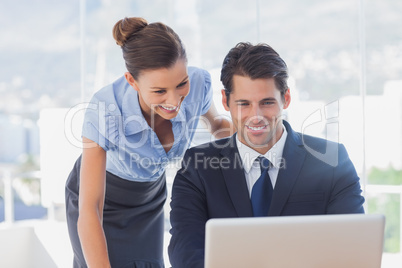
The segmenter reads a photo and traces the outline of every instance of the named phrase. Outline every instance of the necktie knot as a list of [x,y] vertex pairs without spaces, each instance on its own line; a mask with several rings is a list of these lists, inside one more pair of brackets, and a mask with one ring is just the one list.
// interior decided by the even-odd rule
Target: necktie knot
[[262,175],[265,172],[267,172],[271,166],[271,162],[266,158],[262,156],[260,156],[256,159],[258,159],[260,165],[261,173]]

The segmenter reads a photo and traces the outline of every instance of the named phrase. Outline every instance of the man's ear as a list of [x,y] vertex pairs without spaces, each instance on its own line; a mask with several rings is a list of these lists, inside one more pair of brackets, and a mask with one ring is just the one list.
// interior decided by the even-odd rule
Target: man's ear
[[223,89],[221,90],[222,98],[222,103],[226,111],[229,111],[229,108],[227,100],[228,100],[226,94],[225,95],[225,90]]
[[288,88],[284,95],[284,100],[283,109],[289,108],[288,107],[290,104],[291,100],[290,89]]
[[139,91],[139,88],[137,84],[135,79],[133,77],[130,72],[125,72],[124,75],[128,83],[137,91]]

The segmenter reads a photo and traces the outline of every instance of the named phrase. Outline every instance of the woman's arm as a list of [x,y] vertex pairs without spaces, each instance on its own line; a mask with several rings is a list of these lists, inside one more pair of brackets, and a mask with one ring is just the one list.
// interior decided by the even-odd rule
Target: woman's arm
[[83,147],[80,179],[79,196],[79,216],[77,226],[82,249],[88,267],[110,267],[105,236],[102,226],[103,216],[103,210],[105,194],[106,159],[106,151],[97,144],[91,140],[83,137]]
[[212,103],[208,111],[203,115],[202,116],[202,120],[201,120],[204,124],[214,136],[214,137],[219,139],[233,135],[236,131],[234,127],[232,122],[229,117],[226,118],[218,113],[215,106],[213,102]]

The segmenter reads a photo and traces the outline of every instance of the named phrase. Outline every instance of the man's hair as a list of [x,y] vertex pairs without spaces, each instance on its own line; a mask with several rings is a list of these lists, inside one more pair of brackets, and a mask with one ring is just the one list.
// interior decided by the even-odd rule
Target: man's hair
[[286,63],[284,61],[274,49],[268,45],[263,43],[255,45],[247,42],[240,42],[233,48],[229,52],[224,59],[221,72],[221,81],[224,87],[226,98],[227,96],[227,103],[229,106],[229,96],[233,90],[233,76],[238,75],[248,77],[252,80],[262,78],[274,78],[276,86],[280,92],[283,99],[288,87],[287,83],[288,75],[288,71]]

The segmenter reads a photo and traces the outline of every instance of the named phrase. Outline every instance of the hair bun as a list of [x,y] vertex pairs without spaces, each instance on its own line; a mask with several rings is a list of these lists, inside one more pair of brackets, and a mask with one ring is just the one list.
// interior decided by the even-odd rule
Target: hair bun
[[125,17],[117,22],[114,26],[113,29],[113,36],[116,41],[116,42],[119,46],[123,47],[127,40],[134,34],[140,31],[148,25],[148,23],[145,19],[137,17]]

